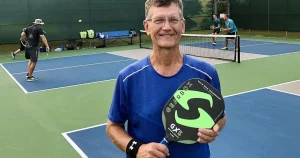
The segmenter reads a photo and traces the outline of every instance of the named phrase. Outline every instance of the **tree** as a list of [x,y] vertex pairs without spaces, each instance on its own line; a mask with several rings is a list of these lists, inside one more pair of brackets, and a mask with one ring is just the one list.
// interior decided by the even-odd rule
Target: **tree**
[[197,0],[184,0],[183,3],[184,7],[183,12],[185,17],[186,23],[186,29],[188,30],[192,28],[197,26],[197,22],[193,21],[191,18],[194,16],[199,15],[203,13],[202,6],[202,5],[201,1]]

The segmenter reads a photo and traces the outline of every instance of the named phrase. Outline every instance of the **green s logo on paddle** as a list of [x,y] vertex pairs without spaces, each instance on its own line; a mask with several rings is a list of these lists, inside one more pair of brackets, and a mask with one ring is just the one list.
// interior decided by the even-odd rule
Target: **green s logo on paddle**
[[[210,115],[207,112],[200,108],[198,108],[198,111],[200,115],[197,119],[184,119],[179,117],[176,109],[175,114],[175,119],[177,123],[182,125],[185,126],[193,128],[211,128],[214,124],[214,122]],[[213,100],[210,94],[205,93],[191,90],[178,90],[174,95],[174,97],[176,100],[184,109],[189,110],[188,101],[191,99],[196,98],[205,99],[209,101],[211,109],[213,105]],[[201,125],[203,126],[198,126]]]

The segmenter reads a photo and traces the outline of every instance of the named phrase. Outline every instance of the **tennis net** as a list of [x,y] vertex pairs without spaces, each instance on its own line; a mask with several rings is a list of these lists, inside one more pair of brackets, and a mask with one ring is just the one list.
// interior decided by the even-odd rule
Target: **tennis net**
[[[229,61],[236,62],[240,63],[240,36],[238,35],[217,35],[207,34],[209,35],[201,34],[182,34],[181,40],[180,43],[180,51],[184,54],[186,54],[199,57],[210,58]],[[140,30],[139,37],[140,44],[140,48],[143,48],[152,49],[152,42],[150,36],[148,36],[144,30]],[[225,39],[234,37],[234,38],[236,45],[235,47],[231,40],[232,39],[228,39],[228,49],[223,50],[222,48],[224,48],[225,44]],[[212,38],[213,37],[217,37],[216,41],[217,41],[215,45],[213,45]]]

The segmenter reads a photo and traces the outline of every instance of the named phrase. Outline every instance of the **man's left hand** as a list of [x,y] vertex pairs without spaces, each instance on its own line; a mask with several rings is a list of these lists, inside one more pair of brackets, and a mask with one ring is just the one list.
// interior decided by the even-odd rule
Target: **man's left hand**
[[[198,135],[199,137],[197,141],[200,143],[209,143],[215,140],[221,130],[225,124],[226,122],[226,114],[223,118],[218,121],[218,123],[216,123],[212,129],[201,129],[203,128],[198,129]],[[222,127],[220,127],[221,125]]]

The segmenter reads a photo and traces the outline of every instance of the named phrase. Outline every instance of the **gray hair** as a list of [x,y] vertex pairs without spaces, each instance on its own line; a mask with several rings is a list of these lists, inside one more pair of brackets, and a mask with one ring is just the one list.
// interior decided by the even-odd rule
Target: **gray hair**
[[180,17],[183,18],[184,18],[183,15],[183,5],[182,0],[146,0],[145,5],[145,18],[147,19],[149,12],[149,11],[152,6],[159,7],[167,7],[171,5],[173,3],[175,3],[180,9]]

